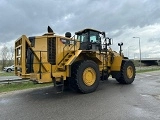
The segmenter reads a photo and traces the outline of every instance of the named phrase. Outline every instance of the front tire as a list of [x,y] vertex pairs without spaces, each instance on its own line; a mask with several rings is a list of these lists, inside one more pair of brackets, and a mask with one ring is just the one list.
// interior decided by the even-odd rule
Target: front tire
[[122,62],[121,71],[121,77],[117,79],[116,79],[119,83],[124,84],[130,84],[134,81],[136,72],[135,69],[135,67],[132,61],[128,60],[130,61],[124,61]]
[[74,64],[72,68],[73,68],[72,71],[72,76],[71,74],[72,78],[71,80],[72,88],[74,88],[76,90],[77,90],[83,93],[89,93],[94,92],[97,88],[99,84],[100,76],[100,74],[98,66],[94,61],[90,60],[85,60],[87,61],[81,61]]

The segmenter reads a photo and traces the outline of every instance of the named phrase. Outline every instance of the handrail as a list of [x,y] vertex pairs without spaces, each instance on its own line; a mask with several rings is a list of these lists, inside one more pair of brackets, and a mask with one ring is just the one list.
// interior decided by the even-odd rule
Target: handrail
[[[69,50],[69,52],[68,51],[66,55],[64,55],[64,50],[65,48],[68,44],[65,44],[64,48],[63,46],[63,59],[57,64],[59,65],[65,58],[69,53],[71,49],[72,49],[74,45],[74,55],[75,53],[75,44],[76,46],[75,42],[76,44],[75,39],[75,35],[73,36],[72,36],[71,40],[73,40],[74,40],[74,44],[73,45],[69,43],[70,44],[68,45],[72,45]],[[73,39],[73,38],[74,38],[74,39]]]
[[73,36],[74,38],[74,56],[75,54],[75,46],[76,42],[75,41],[75,35]]

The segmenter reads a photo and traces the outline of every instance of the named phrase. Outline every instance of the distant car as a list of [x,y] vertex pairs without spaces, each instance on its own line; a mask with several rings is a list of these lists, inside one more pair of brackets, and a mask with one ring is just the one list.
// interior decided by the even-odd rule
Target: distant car
[[14,71],[14,65],[11,66],[5,67],[4,68],[3,70],[5,71],[8,72]]

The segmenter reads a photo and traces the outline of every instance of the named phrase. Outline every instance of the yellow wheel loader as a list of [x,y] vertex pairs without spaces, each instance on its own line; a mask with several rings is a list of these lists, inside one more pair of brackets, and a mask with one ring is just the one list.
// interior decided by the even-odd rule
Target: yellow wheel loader
[[119,42],[120,49],[119,53],[112,50],[110,47],[113,41],[112,39],[105,36],[105,32],[97,31],[99,30],[89,29],[89,28],[76,32],[74,36],[72,37],[70,32],[66,32],[65,36],[60,36],[55,34],[52,29],[48,25],[48,33],[41,36],[25,37],[27,36],[23,35],[15,41],[15,74],[23,78],[28,78],[33,81],[38,83],[42,83],[53,82],[55,88],[58,93],[63,91],[65,85],[68,85],[71,89],[85,93],[89,93],[94,91],[97,89],[100,80],[107,80],[109,76],[116,79],[119,83],[124,84],[130,84],[134,81],[135,77],[135,67],[132,61],[127,58],[123,56],[122,50],[121,48],[123,44]]

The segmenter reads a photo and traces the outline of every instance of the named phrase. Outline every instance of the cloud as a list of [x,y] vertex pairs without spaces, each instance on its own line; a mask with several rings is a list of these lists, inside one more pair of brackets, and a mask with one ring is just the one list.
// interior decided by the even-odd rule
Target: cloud
[[[122,1],[116,0],[84,0],[86,1],[78,0],[71,1],[61,0],[46,0],[48,1],[40,0],[34,0],[30,1],[14,0],[15,1],[7,0],[1,0],[0,5],[0,13],[1,17],[0,22],[0,44],[4,43],[9,42],[16,39],[23,34],[30,36],[39,34],[43,34],[46,30],[47,26],[50,25],[53,29],[55,33],[60,34],[64,34],[67,30],[73,33],[82,29],[87,28],[92,28],[107,32],[107,35],[113,37],[116,42],[121,41],[125,42],[126,46],[130,46],[130,44],[134,44],[133,36],[141,36],[143,45],[148,43],[146,42],[153,43],[159,43],[159,38],[158,33],[160,21],[159,10],[160,12],[160,1],[156,0],[140,0],[142,1],[136,0],[132,1],[124,0],[120,0]],[[143,40],[143,36],[144,37],[146,41]],[[131,41],[127,41],[128,38]]]
[[156,57],[155,54],[157,54],[157,58],[160,53],[160,43],[159,45],[160,40],[159,38],[160,24],[155,24],[151,25],[143,27],[129,28],[125,28],[122,30],[123,32],[117,36],[117,33],[119,33],[119,30],[116,30],[110,33],[109,33],[113,39],[114,40],[114,44],[112,46],[113,49],[117,51],[119,51],[119,47],[118,47],[117,43],[122,42],[124,43],[123,48],[123,49],[125,56],[128,56],[128,51],[130,56],[130,57],[134,58],[134,54],[139,54],[139,39],[137,38],[132,38],[135,37],[140,37],[140,45],[141,49],[142,57],[149,57],[153,56]]

